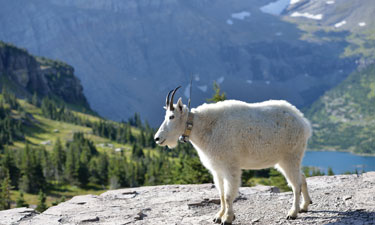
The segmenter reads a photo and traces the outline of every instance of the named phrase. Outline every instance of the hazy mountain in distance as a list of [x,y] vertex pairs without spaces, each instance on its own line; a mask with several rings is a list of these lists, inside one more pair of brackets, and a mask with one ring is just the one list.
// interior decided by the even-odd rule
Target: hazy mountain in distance
[[363,154],[375,154],[375,63],[361,70],[353,73],[337,86],[324,94],[321,98],[313,104],[307,112],[307,115],[311,120],[314,130],[313,136],[309,144],[309,148],[316,149],[325,149],[347,151]]
[[[271,99],[286,99],[301,107],[307,106],[329,89],[345,78],[357,66],[355,62],[360,56],[354,52],[343,57],[343,53],[353,44],[347,38],[355,29],[339,29],[327,32],[323,29],[328,14],[332,15],[345,6],[350,9],[350,2],[357,5],[361,2],[371,8],[374,4],[370,1],[336,1],[332,4],[323,3],[330,7],[334,4],[338,9],[324,12],[324,16],[315,16],[326,7],[314,6],[313,1],[227,0],[105,0],[58,0],[12,1],[0,0],[0,39],[27,48],[31,53],[62,60],[74,66],[77,75],[81,80],[90,105],[103,116],[117,120],[126,119],[137,111],[153,125],[157,125],[162,119],[164,99],[169,90],[181,84],[186,89],[192,73],[194,78],[193,105],[200,104],[212,95],[212,82],[218,82],[229,98],[235,98],[250,102]],[[308,6],[313,4],[315,17],[309,17]],[[184,89],[178,94],[185,95]]]

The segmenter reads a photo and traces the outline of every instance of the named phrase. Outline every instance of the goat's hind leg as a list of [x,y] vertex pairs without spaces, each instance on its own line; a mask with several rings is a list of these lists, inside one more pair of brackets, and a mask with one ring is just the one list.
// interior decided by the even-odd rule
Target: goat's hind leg
[[301,186],[302,191],[303,199],[302,203],[300,207],[300,212],[307,212],[309,204],[313,204],[312,203],[311,199],[308,193],[307,183],[304,174],[301,174],[302,182],[302,188]]
[[212,172],[213,176],[215,185],[219,192],[220,198],[220,203],[221,207],[219,212],[215,215],[215,217],[213,221],[216,223],[221,224],[221,219],[224,214],[225,210],[224,190],[224,185],[222,175],[221,177],[218,173]]
[[277,167],[283,174],[292,188],[294,197],[292,208],[288,211],[287,219],[296,219],[297,215],[299,211],[299,206],[301,191],[301,181],[300,162],[299,160],[295,159],[295,163],[290,157],[288,161],[280,162]]

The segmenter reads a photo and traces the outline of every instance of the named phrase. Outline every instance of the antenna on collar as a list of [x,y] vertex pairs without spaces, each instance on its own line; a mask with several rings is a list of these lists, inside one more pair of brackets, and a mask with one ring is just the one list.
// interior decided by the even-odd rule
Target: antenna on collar
[[194,115],[190,110],[191,110],[191,104],[192,86],[192,82],[193,76],[191,73],[190,86],[190,94],[188,102],[188,116],[184,133],[179,137],[179,141],[183,143],[187,143],[189,141],[189,137],[191,133],[193,127],[193,123]]
[[188,108],[190,112],[191,107],[191,103],[192,89],[192,82],[193,76],[191,73],[190,85],[190,89],[188,103]]

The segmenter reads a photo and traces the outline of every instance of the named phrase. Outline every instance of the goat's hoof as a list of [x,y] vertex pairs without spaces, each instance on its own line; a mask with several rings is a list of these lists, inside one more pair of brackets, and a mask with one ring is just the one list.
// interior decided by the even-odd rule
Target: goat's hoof
[[285,219],[290,220],[294,220],[298,217],[294,216],[287,216],[287,218]]
[[[225,222],[221,222],[221,225],[232,225],[232,222]],[[235,216],[234,214],[233,219],[232,221],[234,221],[236,217]]]
[[310,199],[310,204],[314,204],[313,203]]
[[214,223],[221,224],[221,218],[214,218],[213,221]]
[[222,222],[221,225],[232,225],[232,222]]
[[304,209],[300,209],[299,212],[300,213],[306,213],[308,211]]

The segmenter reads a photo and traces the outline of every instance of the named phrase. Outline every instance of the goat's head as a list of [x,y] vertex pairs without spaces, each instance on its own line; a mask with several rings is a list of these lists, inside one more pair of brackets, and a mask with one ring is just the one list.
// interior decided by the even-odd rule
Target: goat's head
[[[182,99],[180,97],[175,105],[173,102],[174,96],[176,92],[181,86],[180,86],[175,89],[169,92],[166,98],[166,105],[165,107],[166,111],[165,118],[159,129],[155,135],[154,139],[157,144],[161,146],[168,146],[169,148],[173,148],[177,146],[178,142],[178,138],[184,133],[185,128],[188,114],[189,110],[187,106],[182,103]],[[170,95],[172,97],[169,99]]]

